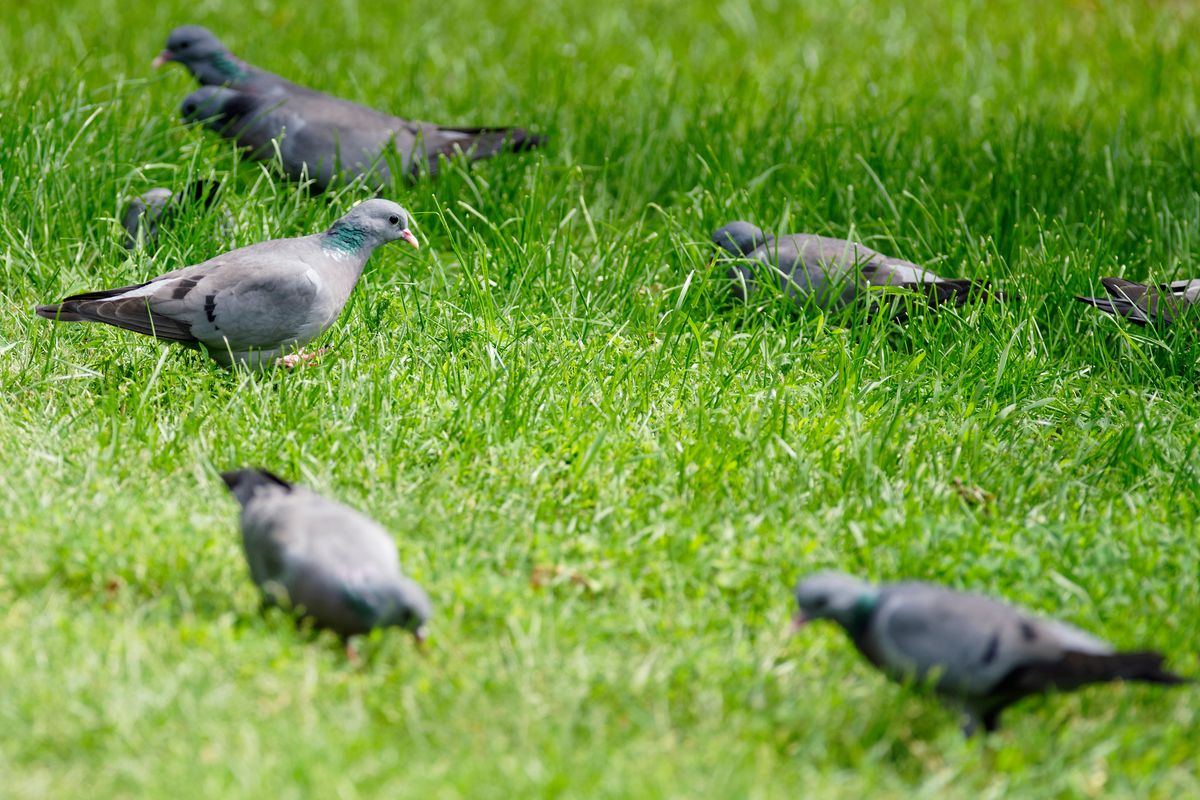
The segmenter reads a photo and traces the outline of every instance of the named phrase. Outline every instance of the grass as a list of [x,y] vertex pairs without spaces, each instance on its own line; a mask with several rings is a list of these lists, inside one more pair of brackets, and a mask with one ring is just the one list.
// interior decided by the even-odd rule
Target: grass
[[[1200,14],[1188,3],[1088,0],[1023,3],[680,2],[313,3],[284,11],[266,3],[98,2],[8,7],[0,38],[0,481],[0,797],[362,797],[1170,797],[1198,795],[1196,692],[1113,686],[1019,705],[988,744],[963,741],[949,711],[876,675],[832,627],[785,636],[795,579],[830,566],[884,580],[911,576],[993,593],[1084,626],[1123,646],[1161,648],[1180,672],[1199,673],[1200,406],[1195,332],[1133,330],[1073,301],[1105,275],[1162,279],[1200,275],[1200,146],[1197,141]],[[53,326],[31,308],[74,291],[124,284],[219,253],[220,212],[193,214],[169,232],[158,252],[125,256],[115,219],[123,197],[202,176],[223,179],[235,244],[319,231],[363,194],[355,189],[312,198],[174,117],[189,79],[147,66],[173,25],[207,23],[244,57],[295,79],[410,116],[458,124],[526,124],[551,137],[544,153],[461,168],[391,195],[414,212],[428,247],[377,252],[317,367],[278,377],[228,374],[194,354],[106,328]],[[394,532],[406,570],[427,587],[438,608],[427,653],[396,632],[370,638],[356,670],[330,638],[305,636],[279,615],[260,616],[240,552],[235,507],[215,473],[248,463],[265,466],[361,508]],[[771,303],[730,305],[706,239],[715,227],[739,217],[780,229],[850,236],[953,276],[991,278],[1021,301],[917,318],[903,331],[878,322],[844,326]]]

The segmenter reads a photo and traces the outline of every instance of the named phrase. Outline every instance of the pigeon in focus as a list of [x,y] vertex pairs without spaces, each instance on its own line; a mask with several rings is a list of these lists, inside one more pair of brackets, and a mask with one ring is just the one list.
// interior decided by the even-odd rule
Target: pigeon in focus
[[1185,316],[1195,316],[1200,309],[1200,279],[1183,280],[1164,284],[1148,285],[1113,277],[1101,278],[1102,285],[1110,296],[1106,298],[1077,296],[1077,300],[1093,306],[1113,316],[1122,317],[1140,325],[1163,323],[1170,324]]
[[797,628],[814,619],[832,619],[844,629],[864,657],[894,680],[928,681],[946,702],[965,711],[964,733],[971,735],[981,727],[988,733],[997,729],[1001,713],[1010,705],[1027,696],[1050,691],[1068,691],[1090,684],[1123,680],[1171,685],[1191,682],[1163,668],[1163,655],[1152,651],[1117,652],[1108,643],[1062,622],[1036,617],[1000,601],[923,582],[892,583],[874,586],[849,575],[825,572],[801,580],[794,592],[800,610],[793,623]]
[[421,642],[433,608],[423,588],[402,574],[395,542],[380,525],[359,512],[282,479],[265,470],[249,468],[223,473],[221,478],[241,506],[240,519],[244,550],[253,582],[262,592],[265,605],[278,605],[312,621],[316,627],[332,630],[344,639],[379,628],[399,627],[410,631]]
[[[958,306],[971,302],[982,302],[1003,297],[991,291],[988,282],[965,279],[945,279],[911,262],[886,256],[855,242],[810,234],[795,234],[776,237],[747,222],[738,221],[727,224],[713,233],[711,241],[724,251],[725,261],[734,261],[727,271],[735,296],[743,300],[758,287],[759,280],[771,280],[795,303],[802,307],[812,306],[825,311],[836,311],[852,306],[873,288],[888,287],[917,293],[932,307],[948,303]],[[903,309],[894,309],[893,318],[902,322],[907,316]]]
[[196,203],[203,209],[211,208],[216,201],[219,183],[206,180],[196,180],[180,192],[172,193],[170,189],[160,187],[151,189],[129,202],[122,216],[122,225],[125,231],[124,247],[134,249],[144,245],[154,247],[157,243],[159,228],[169,225],[172,218],[182,213],[189,204]]
[[373,199],[360,203],[323,233],[296,238],[272,240],[233,250],[202,263],[172,271],[144,283],[75,295],[55,304],[37,306],[37,315],[61,322],[99,322],[205,350],[210,357],[227,368],[236,363],[257,370],[281,363],[291,367],[313,354],[291,353],[329,328],[342,311],[372,252],[379,246],[399,239],[419,248],[407,210],[389,200]]
[[192,94],[180,110],[186,121],[205,121],[207,128],[235,141],[260,161],[273,158],[272,140],[288,151],[282,160],[286,174],[293,179],[310,178],[321,191],[344,176],[348,181],[360,177],[373,186],[388,185],[393,179],[388,157],[398,162],[402,172],[410,177],[437,172],[439,156],[454,157],[461,154],[474,161],[489,158],[501,153],[530,150],[543,144],[543,138],[519,128],[455,128],[408,120],[296,84],[238,59],[206,28],[188,25],[173,30],[168,38],[167,47],[154,61],[155,67],[170,62],[182,63],[201,85],[222,91]]

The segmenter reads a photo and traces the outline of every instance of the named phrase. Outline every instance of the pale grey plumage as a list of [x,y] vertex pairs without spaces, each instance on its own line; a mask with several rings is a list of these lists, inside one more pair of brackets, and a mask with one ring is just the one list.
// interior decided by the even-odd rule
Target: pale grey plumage
[[794,591],[800,610],[796,623],[822,618],[834,620],[846,630],[862,654],[893,679],[929,682],[943,698],[966,711],[965,731],[972,733],[981,725],[987,732],[996,729],[1002,710],[1025,696],[1051,690],[1071,690],[1090,683],[1125,680],[1172,684],[1186,681],[1162,668],[1163,656],[1153,652],[1117,652],[1107,643],[1068,624],[1034,616],[997,600],[928,583],[910,582],[874,586],[851,576],[835,573],[820,573],[802,580]]
[[[125,231],[124,245],[128,250],[143,246],[155,247],[157,243],[160,228],[170,223],[172,218],[178,216],[190,204],[195,203],[209,209],[216,201],[219,184],[213,181],[197,180],[181,191],[172,193],[170,189],[159,187],[148,190],[128,203],[122,215],[122,226]],[[226,218],[222,225],[227,228],[230,222]]]
[[1101,281],[1109,297],[1076,297],[1079,301],[1092,305],[1111,315],[1122,317],[1140,325],[1159,323],[1170,324],[1181,318],[1190,316],[1193,322],[1200,322],[1200,279],[1183,280],[1163,284],[1149,285],[1106,276]]
[[[812,307],[825,311],[839,311],[869,296],[872,309],[878,306],[878,293],[869,290],[887,287],[919,293],[929,305],[955,304],[992,299],[987,283],[960,279],[946,279],[914,263],[884,255],[861,244],[846,240],[808,234],[795,234],[775,237],[748,223],[739,221],[727,224],[713,233],[712,241],[722,249],[733,262],[727,270],[735,295],[744,300],[764,279],[773,280],[778,289],[801,307]],[[903,310],[894,311],[894,316],[903,319]]]
[[203,346],[214,360],[226,366],[236,363],[253,368],[271,367],[279,356],[310,341],[331,326],[344,307],[372,252],[379,245],[402,239],[416,247],[407,211],[390,201],[375,198],[358,205],[323,233],[292,239],[273,240],[241,248],[202,263],[170,272],[142,284],[72,296],[57,304],[39,306],[36,313],[51,320],[100,322],[194,347]]
[[408,120],[302,86],[235,58],[207,29],[188,25],[173,31],[156,63],[179,62],[205,87],[187,97],[180,108],[184,121],[205,121],[205,126],[245,147],[255,159],[266,160],[274,156],[272,141],[278,141],[285,173],[293,179],[309,176],[319,190],[342,178],[362,178],[372,185],[386,185],[393,179],[389,158],[397,162],[402,173],[411,177],[425,170],[434,173],[438,167],[438,157],[462,154],[472,160],[488,158],[501,152],[527,150],[541,145],[541,138],[518,128],[455,128]]
[[403,627],[422,639],[432,610],[430,601],[420,586],[402,574],[395,543],[382,527],[361,513],[258,469],[243,469],[222,474],[222,478],[242,507],[240,518],[244,549],[252,579],[262,592],[266,602],[294,610],[320,627],[348,637],[391,626]]

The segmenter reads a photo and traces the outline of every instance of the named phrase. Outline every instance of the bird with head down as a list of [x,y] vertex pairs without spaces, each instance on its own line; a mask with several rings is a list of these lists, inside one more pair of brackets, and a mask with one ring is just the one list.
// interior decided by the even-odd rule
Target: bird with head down
[[315,187],[322,190],[341,180],[361,179],[379,187],[393,181],[391,161],[398,161],[401,173],[410,177],[438,171],[439,157],[464,157],[472,161],[542,146],[543,138],[518,127],[448,127],[399,117],[291,82],[234,56],[214,34],[201,26],[189,25],[176,28],[168,37],[167,46],[154,61],[155,67],[176,62],[188,70],[202,86],[221,90],[191,96],[182,109],[185,118],[191,117],[250,151],[252,157],[268,161],[274,154],[268,143],[278,140],[281,150],[288,150],[282,161],[285,173],[294,180],[311,179]]
[[221,474],[224,482],[241,507],[240,519],[244,551],[253,581],[262,593],[265,604],[283,607],[321,628],[332,630],[345,640],[377,628],[398,627],[410,631],[419,641],[424,639],[433,607],[421,586],[402,574],[394,541],[378,523],[355,510],[296,485],[260,468],[245,468]]
[[1022,698],[1052,690],[1067,691],[1091,684],[1123,680],[1172,685],[1190,682],[1163,668],[1164,656],[1152,651],[1118,652],[1109,644],[1066,623],[1034,616],[998,600],[919,581],[874,585],[845,574],[824,571],[802,579],[793,591],[799,610],[793,622],[796,629],[812,620],[827,619],[841,626],[867,661],[895,680],[928,683],[945,701],[965,712],[964,733],[996,730],[1002,711]]
[[[720,261],[726,265],[733,292],[741,300],[769,284],[802,308],[810,307],[826,312],[837,311],[864,303],[873,312],[885,307],[898,323],[907,319],[907,307],[898,301],[905,296],[915,296],[918,302],[929,306],[956,305],[1004,298],[991,290],[987,282],[968,279],[946,279],[914,263],[885,255],[853,241],[809,234],[771,235],[751,223],[736,221],[721,227],[712,234],[712,241],[722,251]],[[882,289],[899,290],[888,304],[880,301]]]

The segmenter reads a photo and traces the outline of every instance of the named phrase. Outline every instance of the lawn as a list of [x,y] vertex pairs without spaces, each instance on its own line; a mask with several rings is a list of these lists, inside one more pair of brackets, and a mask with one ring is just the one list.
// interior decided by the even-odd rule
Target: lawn
[[[1020,704],[988,741],[962,739],[952,712],[876,674],[832,625],[787,635],[795,580],[831,566],[879,580],[920,578],[999,595],[1089,629],[1123,647],[1162,649],[1179,672],[1200,675],[1200,366],[1195,331],[1136,330],[1073,301],[1107,275],[1160,279],[1200,276],[1200,13],[1191,3],[1102,0],[887,2],[452,0],[436,3],[115,2],[6,3],[0,34],[0,498],[0,797],[731,797],[1183,797],[1200,795],[1198,692],[1117,685]],[[203,176],[222,180],[235,245],[320,231],[367,193],[357,188],[311,197],[210,134],[178,125],[175,107],[193,84],[182,70],[149,68],[172,26],[205,23],[242,57],[296,80],[414,118],[464,125],[520,124],[550,137],[545,151],[473,165],[388,193],[413,212],[426,247],[380,249],[314,367],[265,377],[224,371],[196,354],[102,326],[54,326],[31,311],[68,293],[131,283],[220,253],[221,211],[192,213],[167,233],[157,253],[125,254],[116,217],[124,197]],[[424,653],[399,630],[371,636],[353,666],[332,637],[305,634],[279,613],[261,615],[240,549],[236,506],[217,473],[258,464],[366,511],[394,533],[405,570],[426,587],[437,607]],[[781,302],[731,303],[708,237],[730,219],[856,239],[952,276],[989,279],[1019,300],[917,317],[907,326],[795,314]]]

